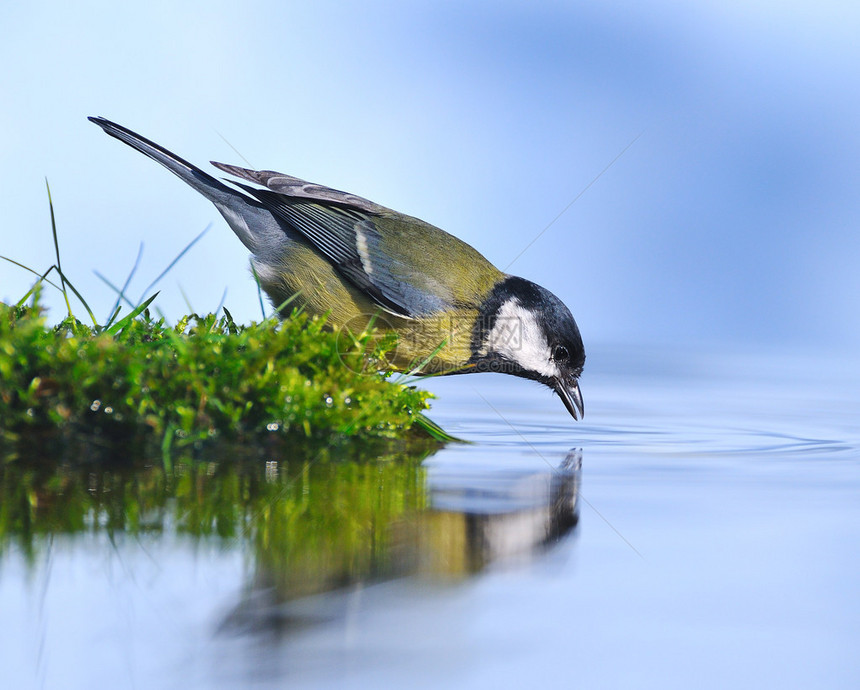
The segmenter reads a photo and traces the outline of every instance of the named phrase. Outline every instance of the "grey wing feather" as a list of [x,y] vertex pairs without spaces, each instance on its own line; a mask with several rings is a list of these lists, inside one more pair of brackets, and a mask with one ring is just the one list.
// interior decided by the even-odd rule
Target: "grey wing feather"
[[301,198],[314,201],[329,202],[372,213],[378,213],[387,209],[371,201],[356,195],[313,183],[291,176],[273,171],[257,171],[212,161],[212,165],[223,171],[245,180],[253,182],[265,187],[274,192],[279,193],[291,198]]
[[[405,278],[409,273],[409,266],[395,265],[380,247],[380,236],[373,217],[389,210],[364,198],[272,171],[256,171],[213,162],[216,167],[237,177],[263,185],[267,189],[260,189],[236,182],[237,186],[251,194],[276,216],[283,219],[305,237],[354,285],[367,294],[385,309],[405,317],[414,317],[439,311],[447,305],[446,300],[416,288]],[[398,277],[392,274],[393,267]]]

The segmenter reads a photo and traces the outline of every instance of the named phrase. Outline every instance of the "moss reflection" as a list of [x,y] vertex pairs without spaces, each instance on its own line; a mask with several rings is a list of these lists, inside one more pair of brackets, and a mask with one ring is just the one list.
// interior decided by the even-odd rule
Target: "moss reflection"
[[[267,589],[281,602],[337,589],[355,583],[419,573],[456,578],[469,576],[497,559],[530,554],[564,536],[575,526],[578,467],[511,478],[500,493],[497,477],[483,494],[473,487],[447,488],[435,497],[423,460],[439,447],[435,445],[381,441],[373,444],[293,447],[280,443],[267,448],[216,446],[178,456],[169,467],[144,455],[128,455],[124,449],[84,446],[77,456],[68,448],[59,459],[45,453],[0,464],[0,563],[10,548],[22,551],[33,563],[58,535],[71,542],[80,534],[146,534],[157,539],[160,534],[193,541],[212,540],[249,554],[249,586],[252,591]],[[480,494],[493,505],[486,511],[475,498]]]
[[277,551],[289,560],[305,550],[319,554],[331,548],[350,562],[360,563],[368,558],[359,554],[365,544],[384,544],[384,531],[404,514],[426,507],[425,475],[420,462],[437,448],[436,444],[401,444],[397,442],[292,448],[282,443],[265,450],[226,446],[209,446],[205,453],[188,452],[175,458],[169,470],[160,461],[126,456],[121,448],[103,452],[90,446],[80,448],[82,456],[67,453],[60,459],[37,454],[0,465],[0,555],[14,543],[26,553],[35,553],[43,536],[119,530],[130,533],[172,531],[197,538],[230,538],[255,544],[260,549]]

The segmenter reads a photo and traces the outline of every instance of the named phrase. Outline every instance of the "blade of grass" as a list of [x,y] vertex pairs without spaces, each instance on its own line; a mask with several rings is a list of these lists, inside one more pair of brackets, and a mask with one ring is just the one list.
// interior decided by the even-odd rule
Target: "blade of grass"
[[[475,363],[468,363],[442,371],[426,373],[419,373],[404,381],[398,380],[394,381],[403,385],[414,385],[423,381],[429,380],[443,376],[447,376],[464,373],[469,373],[469,371],[475,369]],[[408,375],[404,374],[404,378]]]
[[161,445],[163,468],[168,475],[173,472],[173,462],[171,454],[171,447],[176,428],[172,423],[167,425],[167,427],[164,432]]
[[209,230],[211,227],[211,223],[204,228],[204,230],[188,243],[182,250],[155,279],[152,283],[143,290],[140,301],[142,301],[144,295],[148,293],[176,264]]
[[24,304],[29,297],[35,292],[41,289],[42,282],[47,282],[58,289],[60,288],[55,283],[46,280],[46,276],[53,270],[56,270],[56,266],[52,265],[44,273],[40,275],[31,269],[23,266],[22,267],[35,273],[39,278],[22,298],[17,302],[16,307],[19,307]]
[[[275,311],[275,316],[281,313],[281,311],[298,298],[301,293],[301,290],[299,290],[279,305]],[[302,312],[301,308],[299,311]]]
[[65,284],[69,287],[80,302],[84,307],[93,323],[94,329],[101,330],[94,313],[80,292],[75,287],[68,278],[66,278],[58,266],[57,270]]
[[[41,274],[37,271],[6,256],[0,255],[0,258],[21,268],[34,274],[39,277],[39,281],[37,283],[45,282],[58,290],[62,290],[54,281],[46,280],[46,277],[51,271],[57,269],[53,264],[48,270]],[[22,299],[21,303],[23,303]]]
[[105,331],[111,335],[115,335],[118,333],[153,302],[159,293],[156,292],[144,302],[138,306],[130,313]]
[[196,313],[192,305],[189,298],[181,284],[178,287],[186,306],[186,308],[189,314]]
[[266,315],[262,293],[262,288],[260,279],[256,271],[253,261],[249,259],[249,262],[253,276],[257,286],[258,297],[262,316],[262,320],[265,321],[267,317]]
[[39,280],[35,282],[28,292],[15,304],[16,308],[20,308],[32,294],[36,293],[33,306],[35,306],[39,301],[39,295],[41,291],[41,286],[45,276],[53,269],[53,265]]
[[55,253],[57,261],[57,269],[60,275],[62,288],[61,288],[66,304],[69,317],[74,318],[71,306],[65,286],[65,278],[61,266],[60,253],[58,243],[58,236],[56,226],[55,214],[53,206],[51,193],[48,178],[45,179],[49,205],[52,232],[55,249]]
[[74,293],[86,310],[92,321],[94,328],[98,330],[99,326],[94,314],[86,301],[80,293],[66,277],[62,269],[58,240],[58,236],[55,215],[50,188],[47,178],[45,179],[49,203],[52,232],[57,262],[56,267],[61,279],[62,291],[70,318],[74,318],[67,292],[65,288],[68,286]]
[[394,382],[400,384],[416,374],[436,356],[448,343],[448,339],[446,338],[425,358],[418,364],[414,366],[407,372],[400,375]]
[[129,285],[139,266],[144,246],[143,242],[140,242],[139,249],[134,264],[125,281],[122,288],[118,293],[117,298],[111,310],[111,320],[108,320],[105,324],[105,328],[110,327],[112,318],[115,318],[116,314],[118,314],[120,302],[124,297]]
[[223,307],[225,324],[227,329],[228,333],[233,334],[238,334],[240,329],[235,323],[231,313],[226,307]]
[[466,443],[470,442],[453,436],[444,431],[440,426],[427,417],[422,413],[416,414],[416,424],[426,431],[434,440],[445,443],[449,442]]
[[94,274],[123,299],[130,308],[134,309],[136,305],[132,302],[128,298],[121,289],[114,285],[113,283],[97,270],[94,270]]
[[214,313],[216,315],[223,309],[226,299],[228,288],[225,286],[221,299],[217,308]]
[[103,329],[108,329],[110,326],[118,316],[121,311],[121,306],[117,305],[115,310],[110,316]]

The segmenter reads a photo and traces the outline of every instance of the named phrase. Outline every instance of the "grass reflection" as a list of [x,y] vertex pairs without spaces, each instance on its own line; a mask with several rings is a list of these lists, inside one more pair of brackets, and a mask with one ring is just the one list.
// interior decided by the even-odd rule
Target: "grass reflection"
[[0,565],[9,550],[20,551],[34,568],[58,537],[73,547],[81,535],[100,535],[113,544],[115,534],[179,537],[178,544],[208,540],[248,554],[250,592],[267,591],[267,601],[284,602],[343,588],[349,585],[418,573],[455,579],[472,575],[496,559],[532,554],[566,535],[575,525],[578,464],[551,471],[511,477],[500,483],[497,477],[482,490],[480,477],[464,488],[448,486],[435,497],[423,460],[440,447],[434,443],[389,441],[298,446],[280,442],[252,448],[218,443],[177,455],[168,467],[160,457],[108,446],[94,447],[89,440],[79,448],[65,447],[59,458],[46,450],[0,464]]
[[211,445],[203,452],[187,451],[174,457],[171,467],[165,467],[160,456],[127,456],[122,449],[81,446],[78,456],[68,450],[59,458],[38,453],[0,464],[0,556],[13,544],[32,556],[37,554],[44,536],[121,531],[132,534],[170,531],[198,538],[214,537],[247,541],[292,562],[306,552],[309,562],[326,556],[357,565],[373,560],[370,552],[385,550],[385,535],[392,521],[426,506],[425,476],[420,462],[439,446],[431,443],[383,442],[334,446],[273,444],[269,447],[252,449],[228,445]]

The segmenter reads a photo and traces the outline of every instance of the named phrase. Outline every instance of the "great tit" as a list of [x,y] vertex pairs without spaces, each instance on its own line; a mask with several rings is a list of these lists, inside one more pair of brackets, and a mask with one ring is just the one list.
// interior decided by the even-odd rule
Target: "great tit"
[[293,297],[312,315],[326,315],[331,326],[361,333],[373,324],[377,332],[395,331],[398,345],[390,365],[393,369],[426,373],[455,374],[474,372],[502,372],[543,383],[557,392],[570,414],[577,420],[585,412],[578,382],[585,360],[584,346],[576,322],[567,307],[551,292],[528,280],[503,273],[467,243],[421,220],[402,214],[358,196],[271,171],[258,171],[212,162],[215,167],[245,182],[230,181],[234,189],[160,146],[126,128],[100,117],[88,118],[109,134],[163,165],[212,202],[252,255],[252,264],[262,287],[277,308]]

